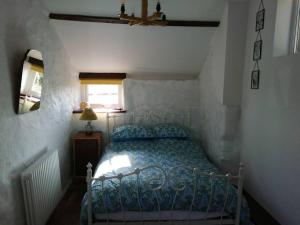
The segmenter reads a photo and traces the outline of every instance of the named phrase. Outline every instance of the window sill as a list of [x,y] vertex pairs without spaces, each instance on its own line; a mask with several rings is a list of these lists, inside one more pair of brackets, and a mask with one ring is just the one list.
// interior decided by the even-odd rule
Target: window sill
[[[126,110],[122,110],[106,109],[93,109],[95,113],[125,113],[128,111]],[[77,110],[73,110],[73,114],[80,114],[84,111],[80,109],[79,109]]]

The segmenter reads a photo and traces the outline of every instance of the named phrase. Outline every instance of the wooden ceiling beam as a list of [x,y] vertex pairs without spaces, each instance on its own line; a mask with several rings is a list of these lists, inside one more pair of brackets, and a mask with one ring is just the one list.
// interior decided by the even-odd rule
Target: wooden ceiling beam
[[[89,22],[105,23],[118,24],[128,24],[128,21],[124,20],[121,20],[117,17],[106,17],[92,16],[80,15],[64,14],[50,13],[48,18],[55,20],[66,20],[70,21]],[[175,20],[168,20],[168,24],[165,26],[173,26],[194,27],[217,27],[220,25],[220,21],[195,21]]]
[[125,73],[100,73],[84,72],[80,72],[79,74],[79,78],[80,80],[85,79],[126,79],[127,74]]

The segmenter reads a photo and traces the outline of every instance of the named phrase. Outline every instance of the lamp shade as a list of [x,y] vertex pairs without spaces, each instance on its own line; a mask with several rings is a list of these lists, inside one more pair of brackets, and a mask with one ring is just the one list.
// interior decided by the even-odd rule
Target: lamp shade
[[79,119],[82,120],[88,121],[97,120],[97,116],[93,110],[92,108],[85,108],[82,113]]

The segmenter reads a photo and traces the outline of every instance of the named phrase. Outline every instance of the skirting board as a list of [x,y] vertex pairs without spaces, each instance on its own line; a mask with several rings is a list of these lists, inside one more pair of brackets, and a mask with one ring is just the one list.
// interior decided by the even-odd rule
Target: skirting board
[[70,187],[72,183],[72,178],[70,178],[65,186],[62,191],[62,195],[60,199],[61,202],[62,199],[65,195],[67,191]]
[[255,224],[256,225],[280,225],[267,211],[246,191],[245,192],[245,189],[243,193],[247,200],[250,210],[250,214],[251,222],[252,220]]

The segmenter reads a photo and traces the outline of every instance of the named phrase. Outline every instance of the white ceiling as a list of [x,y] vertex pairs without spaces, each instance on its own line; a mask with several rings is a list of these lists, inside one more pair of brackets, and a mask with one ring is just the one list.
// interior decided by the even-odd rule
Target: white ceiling
[[[159,27],[150,26],[146,27],[139,26],[131,27],[127,25],[112,24],[90,23],[51,20],[66,49],[71,58],[71,62],[78,71],[83,72],[125,72],[132,76],[161,76],[166,75],[170,76],[183,75],[190,76],[199,74],[208,52],[211,38],[216,28]],[[224,0],[161,0],[162,9],[166,14],[168,19],[187,20],[220,20],[224,5]],[[75,14],[116,17],[120,7],[121,0],[43,0],[49,12],[58,13]],[[127,0],[127,10],[131,13],[134,9],[137,15],[140,8],[140,0]],[[156,0],[149,0],[149,14],[154,10]]]

